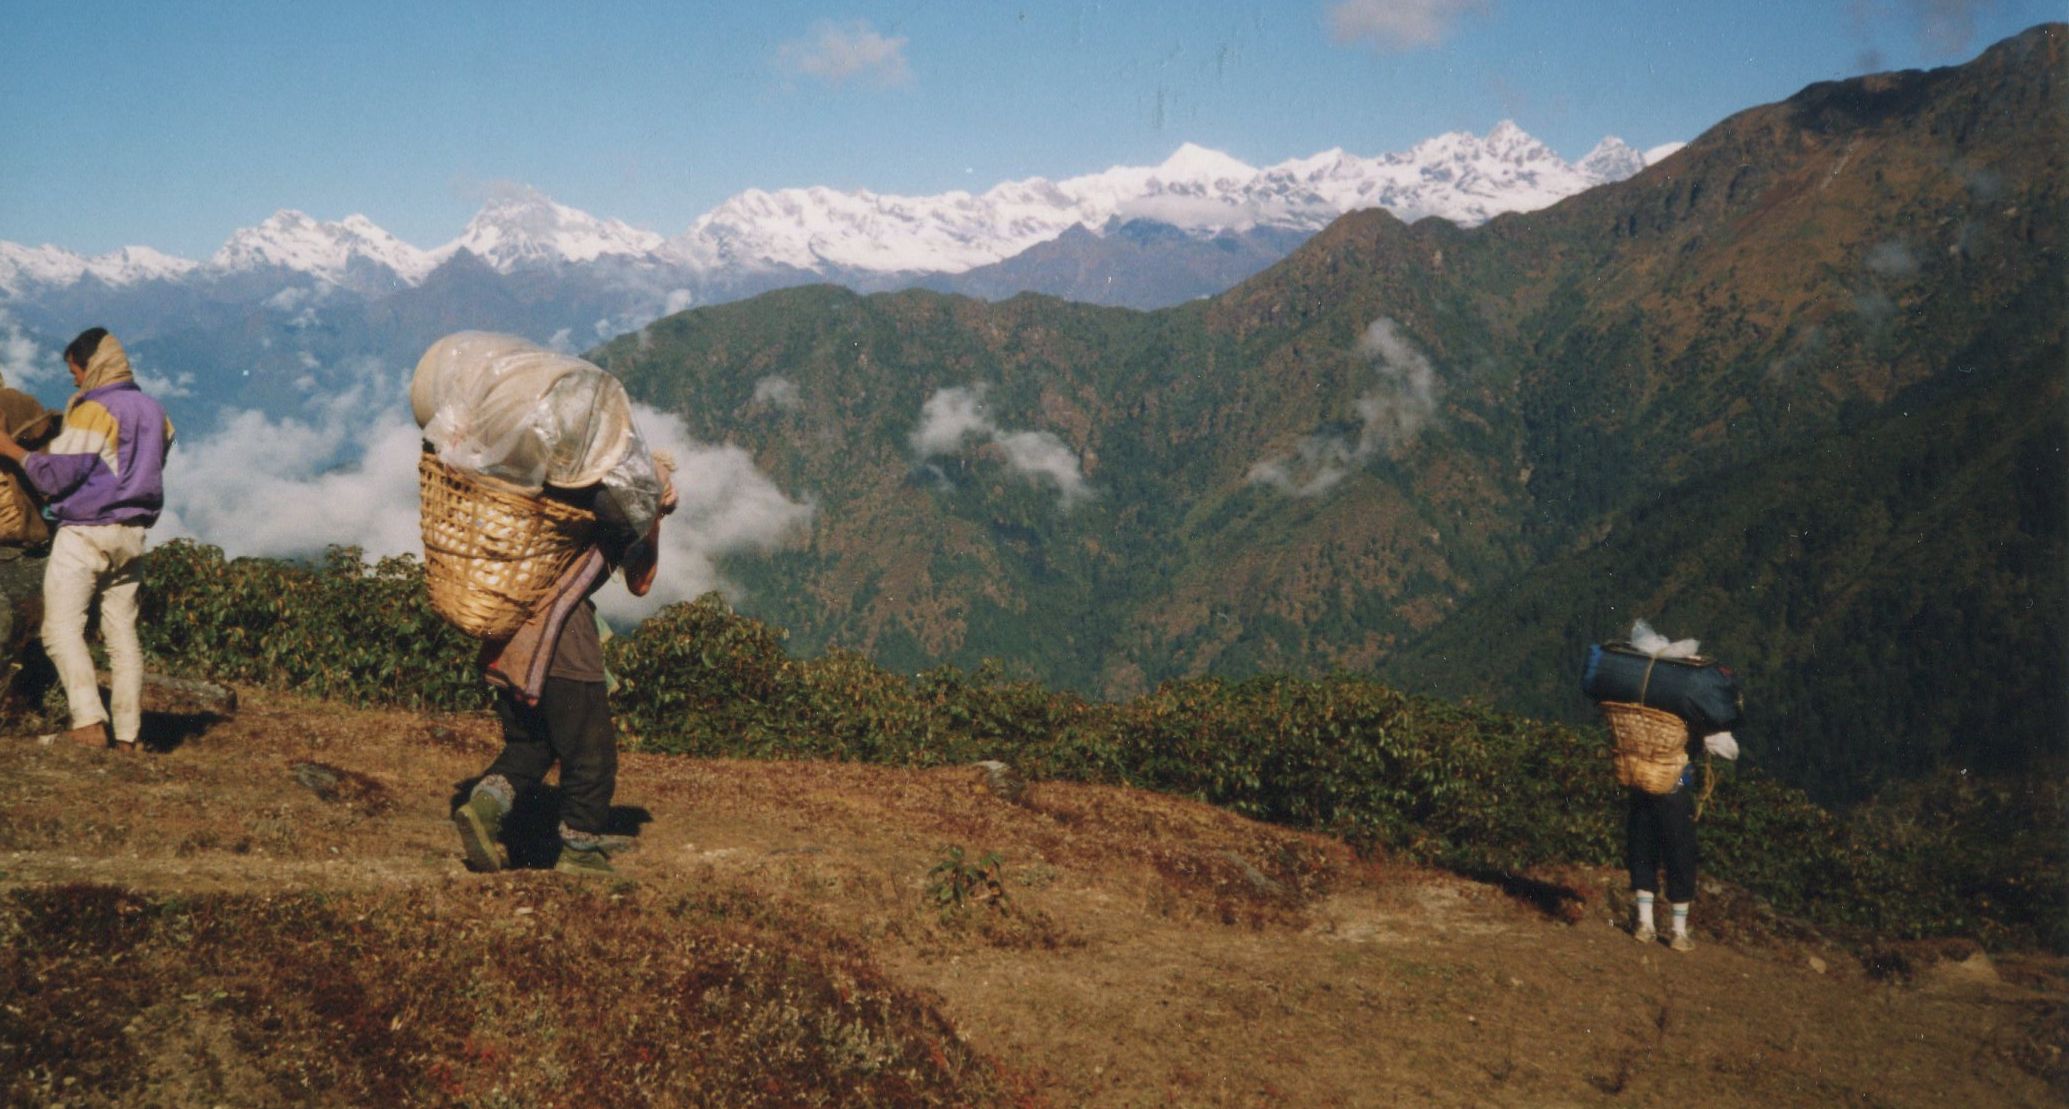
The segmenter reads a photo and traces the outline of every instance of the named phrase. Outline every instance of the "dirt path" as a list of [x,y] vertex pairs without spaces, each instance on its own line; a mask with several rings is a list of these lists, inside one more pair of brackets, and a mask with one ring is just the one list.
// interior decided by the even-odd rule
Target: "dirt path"
[[[1385,861],[1360,860],[1335,842],[1250,823],[1208,807],[1127,791],[1037,782],[1017,805],[988,793],[972,769],[909,772],[862,766],[704,761],[628,753],[620,770],[619,814],[640,845],[620,866],[643,893],[741,899],[852,939],[893,978],[930,996],[976,1051],[1029,1078],[1036,1097],[1054,1104],[1283,1104],[1287,1105],[1692,1103],[2061,1104],[2064,965],[2040,955],[1915,960],[1913,975],[1873,978],[1847,953],[1811,940],[1729,939],[1706,930],[1698,903],[1696,952],[1641,947],[1609,922],[1608,874],[1573,873],[1568,911],[1552,915],[1491,885]],[[472,875],[462,869],[447,820],[449,797],[496,749],[487,718],[424,718],[245,693],[243,710],[172,750],[138,757],[0,740],[0,892],[86,881],[154,893],[504,891],[520,902],[533,874]],[[943,914],[928,898],[949,847],[1003,856],[1005,902]]]

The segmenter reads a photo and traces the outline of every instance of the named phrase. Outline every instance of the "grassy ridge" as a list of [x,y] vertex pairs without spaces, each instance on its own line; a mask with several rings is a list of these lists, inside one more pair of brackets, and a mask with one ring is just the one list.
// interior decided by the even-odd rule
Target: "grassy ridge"
[[[670,607],[608,646],[619,727],[646,749],[702,756],[839,759],[921,767],[1005,758],[1034,776],[1120,784],[1199,798],[1261,820],[1324,831],[1358,843],[1461,869],[1515,871],[1557,863],[1615,863],[1620,847],[1620,808],[1601,733],[1394,690],[1356,677],[1179,680],[1126,703],[1093,702],[985,667],[895,674],[850,651],[799,660],[785,651],[780,630],[736,614],[715,594]],[[1993,943],[2069,946],[2062,905],[2069,890],[2069,859],[2057,834],[2066,807],[2061,773],[1991,781],[1957,774],[1916,783],[1840,818],[1759,772],[1726,769],[1702,832],[1709,873],[1743,884],[1791,914],[1886,936],[1973,934]],[[474,646],[428,612],[416,562],[392,558],[367,567],[353,550],[336,550],[315,566],[223,557],[216,549],[176,542],[154,550],[146,565],[146,648],[165,666],[365,703],[461,709],[486,702],[472,665]]]

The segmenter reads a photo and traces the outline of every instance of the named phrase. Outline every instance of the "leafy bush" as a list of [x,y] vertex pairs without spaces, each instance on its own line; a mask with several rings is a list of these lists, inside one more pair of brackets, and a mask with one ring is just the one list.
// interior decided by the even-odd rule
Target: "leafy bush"
[[[1559,863],[1614,864],[1621,855],[1621,803],[1601,733],[1402,692],[1356,676],[1174,680],[1127,704],[1102,704],[1006,676],[993,664],[969,673],[947,665],[904,677],[844,649],[801,660],[786,653],[781,630],[735,614],[716,593],[669,607],[606,646],[607,662],[621,683],[613,704],[621,728],[644,749],[704,757],[827,758],[926,768],[1000,758],[1027,775],[1130,786],[1197,798],[1250,816],[1469,871],[1512,871]],[[1956,774],[1917,783],[1841,818],[1771,778],[1719,768],[1724,778],[1701,829],[1707,870],[1771,900],[1777,908],[1826,924],[1900,937],[1964,933],[1996,943],[2044,942],[2068,949],[2069,849],[2058,834],[2069,798],[2059,773],[2012,786]],[[450,630],[427,608],[418,563],[405,557],[365,565],[358,551],[338,547],[313,566],[223,557],[216,549],[173,542],[146,559],[146,650],[171,667],[362,703],[461,709],[485,703],[471,641]]]
[[142,564],[140,633],[145,651],[167,667],[200,676],[247,682],[356,703],[443,709],[483,708],[488,702],[475,660],[479,645],[450,627],[428,607],[421,564],[409,557],[383,558],[368,566],[357,548],[333,547],[310,565],[249,557],[226,560],[219,548],[177,539],[150,551]]

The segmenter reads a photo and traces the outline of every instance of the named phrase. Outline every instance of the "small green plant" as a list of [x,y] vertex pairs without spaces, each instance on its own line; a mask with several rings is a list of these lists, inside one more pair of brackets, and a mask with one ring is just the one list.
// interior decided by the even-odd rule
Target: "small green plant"
[[950,845],[944,849],[944,857],[929,870],[928,898],[945,921],[960,918],[974,905],[983,905],[1000,914],[1010,913],[1009,899],[1003,881],[1003,860],[996,851],[986,852],[973,863],[968,861],[961,845]]

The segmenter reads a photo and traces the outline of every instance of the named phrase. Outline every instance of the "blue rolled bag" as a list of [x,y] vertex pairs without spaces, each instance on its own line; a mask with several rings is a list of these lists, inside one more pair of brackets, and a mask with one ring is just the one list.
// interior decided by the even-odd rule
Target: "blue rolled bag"
[[1698,655],[1686,658],[1656,658],[1624,641],[1589,646],[1581,682],[1583,694],[1594,700],[1640,704],[1680,716],[1699,735],[1730,731],[1741,722],[1743,699],[1737,676],[1726,666]]

